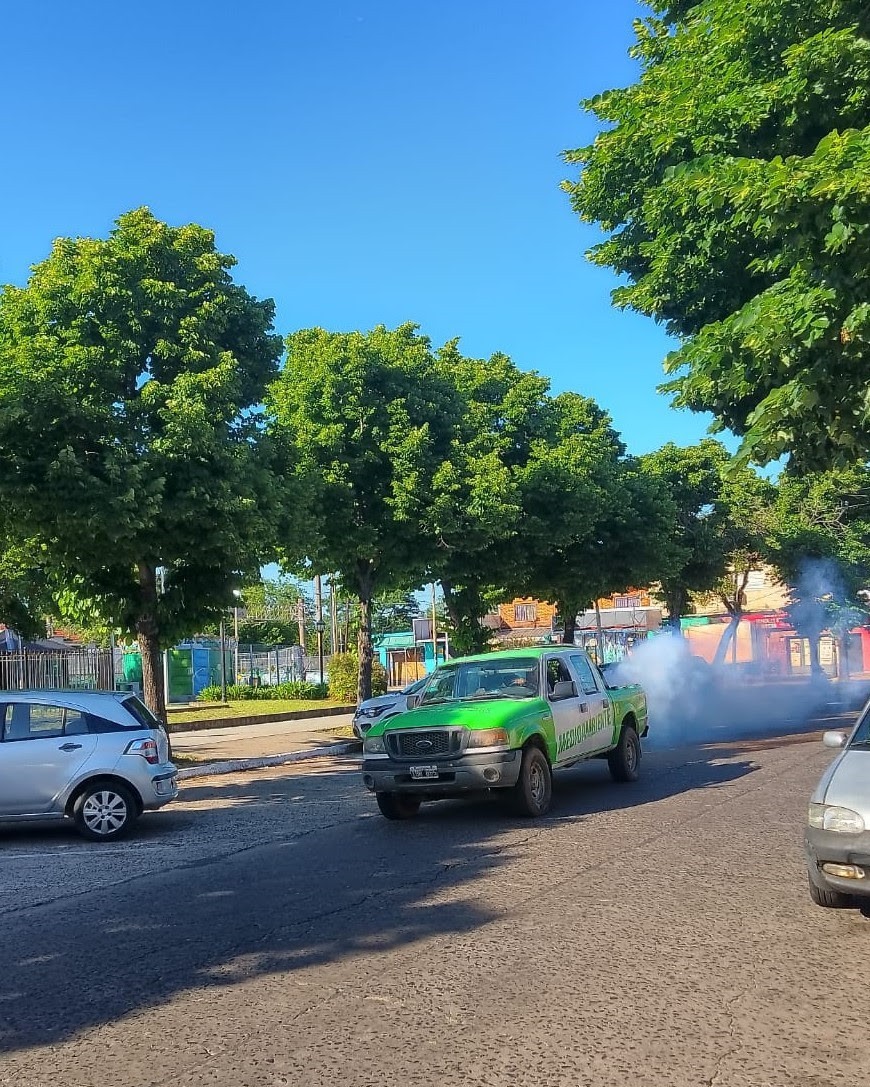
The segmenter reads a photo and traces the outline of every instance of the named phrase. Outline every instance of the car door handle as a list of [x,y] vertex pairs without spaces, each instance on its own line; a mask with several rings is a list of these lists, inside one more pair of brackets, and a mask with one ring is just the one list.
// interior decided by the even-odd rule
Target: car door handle
[[583,713],[587,712],[588,708],[588,703],[582,701],[579,705],[579,712]]
[[77,743],[67,743],[60,746],[59,750],[63,751],[68,752],[79,749],[84,745]]

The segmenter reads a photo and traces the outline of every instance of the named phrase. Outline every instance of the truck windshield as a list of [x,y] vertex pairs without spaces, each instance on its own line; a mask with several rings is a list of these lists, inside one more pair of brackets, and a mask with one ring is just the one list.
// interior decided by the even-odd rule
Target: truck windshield
[[477,661],[441,667],[433,674],[422,695],[420,705],[434,704],[452,701],[475,700],[502,698],[535,698],[539,692],[539,661],[535,658],[517,657],[513,658],[500,658],[491,662]]

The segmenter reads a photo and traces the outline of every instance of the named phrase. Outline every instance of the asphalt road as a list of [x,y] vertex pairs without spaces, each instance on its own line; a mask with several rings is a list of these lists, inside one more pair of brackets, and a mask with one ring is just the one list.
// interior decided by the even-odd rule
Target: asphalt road
[[612,785],[603,762],[585,765],[557,776],[552,814],[541,822],[518,822],[491,801],[431,804],[413,823],[389,824],[361,788],[352,763],[299,765],[190,783],[176,806],[143,820],[136,838],[112,847],[84,843],[65,827],[0,829],[0,1084],[10,1087],[147,1087],[221,1087],[439,1085],[825,1087],[870,1083],[865,1047],[869,921],[856,911],[824,911],[810,904],[800,849],[807,795],[832,754],[807,737],[737,738],[721,727],[713,744],[647,750],[640,783]]

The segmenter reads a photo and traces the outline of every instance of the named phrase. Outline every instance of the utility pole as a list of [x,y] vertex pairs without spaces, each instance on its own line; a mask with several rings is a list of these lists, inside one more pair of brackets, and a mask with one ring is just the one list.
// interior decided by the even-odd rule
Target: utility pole
[[226,703],[227,697],[226,666],[226,646],[225,621],[222,616],[220,623],[220,646],[219,650],[220,656],[220,673],[221,699],[222,703]]
[[329,576],[330,598],[330,615],[331,637],[331,650],[333,654],[338,653],[338,623],[337,606],[335,584],[335,573]]
[[431,627],[433,647],[433,668],[438,668],[437,622],[436,613],[436,587],[434,581],[431,585]]
[[604,663],[604,645],[603,630],[599,604],[597,597],[594,604],[596,618],[597,638],[597,647],[599,659],[597,663],[600,668]]
[[321,575],[316,575],[314,579],[315,609],[315,630],[317,635],[318,647],[320,685],[323,685],[324,680],[323,637],[325,626],[323,619],[323,603]]

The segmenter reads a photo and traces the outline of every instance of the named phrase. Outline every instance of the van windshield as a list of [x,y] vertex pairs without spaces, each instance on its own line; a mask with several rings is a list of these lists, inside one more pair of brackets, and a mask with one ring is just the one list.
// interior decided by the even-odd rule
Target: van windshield
[[510,657],[490,661],[477,661],[444,666],[433,673],[421,697],[420,706],[455,701],[507,698],[515,699],[536,697],[539,693],[539,663],[536,657]]

